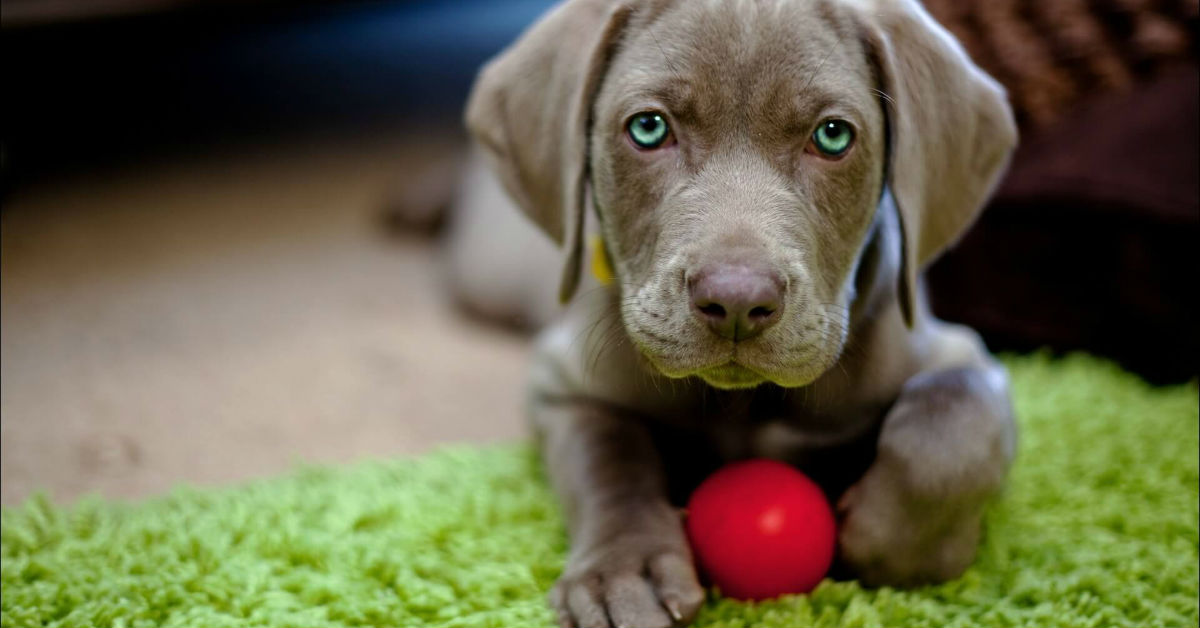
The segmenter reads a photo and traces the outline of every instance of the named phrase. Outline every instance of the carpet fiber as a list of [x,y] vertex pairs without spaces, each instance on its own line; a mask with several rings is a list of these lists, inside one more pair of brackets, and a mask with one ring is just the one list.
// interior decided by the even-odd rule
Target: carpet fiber
[[[346,468],[302,468],[287,476],[220,490],[179,488],[168,496],[130,504],[91,499],[63,508],[40,496],[2,514],[2,626],[221,626],[266,625],[534,626],[553,623],[543,598],[562,566],[566,542],[558,509],[529,446],[451,450],[418,459],[366,463]],[[1009,359],[1020,424],[1019,454],[1006,493],[988,513],[986,539],[976,563],[959,581],[913,591],[863,590],[854,582],[825,582],[812,594],[752,605],[712,597],[698,620],[700,626],[1017,626],[1197,626],[1199,491],[1197,385],[1154,389],[1108,363],[1080,355],[1058,360],[1036,355]]]

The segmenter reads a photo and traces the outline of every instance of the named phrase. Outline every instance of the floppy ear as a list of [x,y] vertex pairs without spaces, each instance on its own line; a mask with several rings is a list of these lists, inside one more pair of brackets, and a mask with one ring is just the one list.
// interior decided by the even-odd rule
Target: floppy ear
[[889,143],[888,184],[901,215],[903,246],[899,296],[906,322],[911,327],[915,310],[918,273],[968,230],[1004,171],[1017,140],[1017,130],[1004,88],[971,61],[958,42],[927,13],[916,0],[849,0],[859,11],[867,45],[876,62],[890,132]]
[[567,252],[560,289],[560,301],[568,301],[578,285],[581,263],[587,169],[587,140],[592,101],[604,75],[608,61],[632,10],[614,0],[567,0],[539,20],[519,40],[482,68],[470,95],[465,120],[473,136],[481,143],[504,187],[522,211]]

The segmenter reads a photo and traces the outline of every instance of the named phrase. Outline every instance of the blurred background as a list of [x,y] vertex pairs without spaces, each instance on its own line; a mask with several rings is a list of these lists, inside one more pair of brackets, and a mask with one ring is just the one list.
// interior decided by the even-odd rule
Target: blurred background
[[[127,498],[160,492],[181,481],[209,484],[278,472],[299,461],[330,462],[416,453],[449,442],[495,442],[521,438],[525,337],[462,316],[438,288],[437,214],[416,215],[412,208],[436,210],[452,195],[465,140],[459,114],[475,70],[552,3],[546,0],[247,1],[159,0],[5,0],[2,9],[4,72],[0,246],[0,500],[9,505],[42,488],[63,500],[90,492]],[[1198,345],[1195,254],[1200,217],[1196,2],[1192,0],[929,0],[928,7],[1010,91],[1024,138],[1011,173],[979,225],[928,275],[936,312],[977,327],[995,351],[1084,350],[1110,357],[1157,383],[1195,378]]]

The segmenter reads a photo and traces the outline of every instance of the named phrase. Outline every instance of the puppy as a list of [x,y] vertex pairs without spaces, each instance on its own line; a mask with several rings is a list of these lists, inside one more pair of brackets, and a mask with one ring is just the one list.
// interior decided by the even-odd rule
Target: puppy
[[[1005,93],[914,0],[569,0],[553,10],[481,71],[469,100],[466,121],[492,171],[464,201],[450,258],[459,297],[493,310],[544,319],[543,295],[553,283],[570,307],[541,333],[531,376],[529,409],[552,481],[564,505],[572,542],[567,567],[549,597],[564,626],[665,626],[691,622],[704,600],[676,506],[702,476],[728,460],[763,456],[790,462],[820,482],[839,512],[839,567],[870,585],[914,585],[957,577],[975,556],[985,502],[1000,489],[1014,453],[1015,433],[1006,377],[973,331],[933,319],[922,291],[921,270],[969,227],[1001,174],[1017,139]],[[578,291],[588,233],[600,234],[616,281]],[[512,221],[507,205],[516,205],[550,240]],[[546,273],[563,267],[560,283]]]

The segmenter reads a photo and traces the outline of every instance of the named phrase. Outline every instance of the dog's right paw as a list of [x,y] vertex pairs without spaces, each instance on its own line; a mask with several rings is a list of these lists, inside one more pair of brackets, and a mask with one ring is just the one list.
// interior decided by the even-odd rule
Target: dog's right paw
[[662,543],[630,538],[617,541],[574,556],[548,597],[558,614],[560,625],[567,628],[665,628],[690,624],[705,599],[705,591],[700,587],[688,548],[663,547]]

